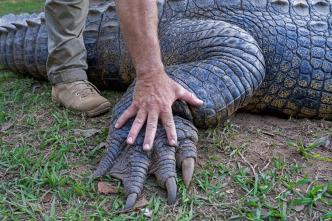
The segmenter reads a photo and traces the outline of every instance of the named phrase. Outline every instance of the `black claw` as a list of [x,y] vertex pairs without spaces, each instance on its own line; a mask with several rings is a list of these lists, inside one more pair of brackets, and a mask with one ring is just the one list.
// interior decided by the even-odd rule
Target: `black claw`
[[168,205],[170,205],[174,203],[176,198],[176,194],[177,188],[176,182],[174,177],[170,177],[172,178],[168,178],[166,182],[166,186],[168,193]]
[[132,193],[128,195],[125,207],[124,208],[125,210],[130,208],[133,207],[137,199],[137,195],[136,193]]
[[92,174],[89,176],[88,175],[88,179],[93,179],[100,176],[101,176],[105,175],[100,173],[99,172],[98,170],[96,171]]
[[93,174],[95,173],[91,174],[92,175],[88,176],[88,179],[94,179],[96,176]]
[[192,178],[194,169],[195,161],[195,159],[190,157],[191,158],[187,158],[182,161],[182,176],[184,184],[188,187]]

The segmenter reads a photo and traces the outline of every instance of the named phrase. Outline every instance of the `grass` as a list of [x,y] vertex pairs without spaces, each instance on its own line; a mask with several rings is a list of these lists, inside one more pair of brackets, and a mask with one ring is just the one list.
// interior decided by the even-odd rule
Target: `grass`
[[[174,205],[167,205],[166,193],[155,184],[155,177],[149,177],[143,191],[143,197],[150,202],[145,208],[126,213],[121,212],[125,203],[125,196],[121,181],[107,176],[92,181],[87,178],[95,169],[103,153],[103,149],[98,148],[108,135],[109,113],[96,118],[88,118],[83,114],[65,109],[50,101],[51,88],[49,84],[27,77],[18,76],[0,67],[0,130],[6,127],[0,134],[0,220],[313,220],[327,220],[332,218],[332,202],[331,163],[325,159],[331,159],[331,150],[319,147],[317,142],[309,142],[309,145],[304,145],[301,138],[332,137],[332,130],[329,122],[320,121],[274,119],[277,124],[259,123],[268,117],[251,115],[237,115],[216,127],[199,131],[198,158],[192,182],[189,188],[185,187],[179,173],[177,199]],[[102,194],[97,191],[97,184],[100,180],[118,186],[118,194]],[[104,91],[102,95],[110,100],[113,106],[122,95],[111,91]],[[97,129],[101,131],[92,136],[86,137],[84,131]],[[9,7],[23,2],[14,3],[7,2]],[[289,129],[282,128],[285,123]],[[249,122],[254,118],[254,123]]]
[[[95,168],[104,152],[97,147],[105,140],[108,133],[108,114],[95,118],[87,118],[82,114],[64,109],[50,101],[51,85],[30,78],[19,76],[1,69],[0,74],[0,126],[11,125],[10,128],[0,133],[0,220],[7,220],[154,220],[158,219],[167,220],[283,220],[301,220],[304,214],[309,220],[319,216],[321,220],[332,218],[332,193],[331,180],[317,177],[304,171],[313,165],[311,160],[324,162],[315,158],[301,158],[295,161],[284,157],[280,154],[276,157],[270,156],[271,165],[262,171],[253,165],[256,159],[246,159],[250,153],[250,142],[248,138],[241,140],[240,136],[262,139],[256,130],[240,128],[238,124],[230,120],[215,128],[200,132],[200,139],[198,150],[200,156],[191,186],[187,189],[183,184],[181,178],[177,179],[179,188],[176,204],[168,207],[165,192],[156,186],[154,178],[150,177],[145,186],[143,194],[150,204],[145,208],[149,213],[148,218],[146,210],[120,214],[126,202],[120,181],[111,177],[104,177],[90,182],[87,178]],[[105,181],[119,187],[119,194],[104,195],[97,192],[97,181]],[[121,95],[114,92],[104,91],[103,96],[108,97],[114,106]],[[89,137],[77,132],[100,128],[100,133]],[[298,157],[302,154],[296,151]]]
[[10,13],[16,14],[27,13],[31,14],[32,13],[39,13],[43,11],[44,11],[44,6],[45,0],[2,0],[4,1],[0,1],[0,16]]

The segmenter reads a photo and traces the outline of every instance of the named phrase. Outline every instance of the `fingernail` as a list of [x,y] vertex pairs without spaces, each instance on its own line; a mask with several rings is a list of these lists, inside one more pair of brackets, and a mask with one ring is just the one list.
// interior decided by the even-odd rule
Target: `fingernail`
[[203,104],[203,101],[199,99],[198,98],[199,103]]
[[132,136],[131,138],[130,136],[127,140],[128,143],[132,144],[133,142]]
[[117,122],[115,125],[115,128],[118,128],[119,124]]
[[145,144],[143,149],[146,151],[149,151],[150,149],[150,145],[149,144]]
[[170,143],[170,145],[175,146],[176,144],[176,142],[173,138]]

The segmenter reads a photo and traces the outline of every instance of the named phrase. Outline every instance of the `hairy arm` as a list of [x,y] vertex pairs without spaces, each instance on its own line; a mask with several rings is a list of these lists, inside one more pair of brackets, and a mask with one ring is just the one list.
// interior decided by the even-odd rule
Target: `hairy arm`
[[203,102],[195,97],[194,95],[168,77],[164,70],[164,66],[162,62],[158,37],[158,16],[156,0],[116,0],[116,6],[120,27],[135,68],[137,78],[132,103],[129,107],[118,120],[115,127],[120,129],[128,119],[136,117],[127,138],[127,144],[133,144],[138,134],[146,121],[147,123],[143,148],[146,151],[150,151],[154,140],[159,118],[161,119],[165,128],[170,145],[176,145],[177,141],[176,129],[174,124],[171,106],[177,99],[181,99],[193,105],[201,105]]

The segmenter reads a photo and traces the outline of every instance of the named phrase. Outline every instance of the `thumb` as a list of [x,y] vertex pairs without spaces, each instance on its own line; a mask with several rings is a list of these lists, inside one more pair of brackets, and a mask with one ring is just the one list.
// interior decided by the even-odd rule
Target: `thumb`
[[181,88],[178,99],[181,99],[187,102],[192,105],[199,106],[203,104],[203,101],[199,99],[192,93],[191,93],[182,87]]

